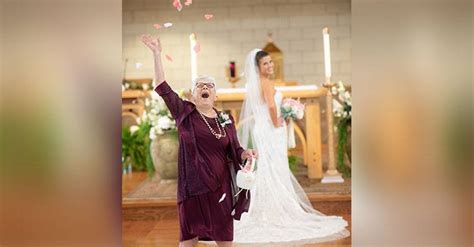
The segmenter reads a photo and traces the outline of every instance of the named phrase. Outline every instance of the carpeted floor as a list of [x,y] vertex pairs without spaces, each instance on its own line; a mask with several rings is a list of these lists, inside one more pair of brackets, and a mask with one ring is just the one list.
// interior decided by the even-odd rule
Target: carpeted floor
[[[176,198],[176,190],[177,186],[176,182],[161,182],[159,176],[153,176],[155,177],[145,179],[144,181],[124,197],[131,199],[151,199],[155,198],[164,199],[171,199]],[[306,173],[307,168],[303,165],[298,165],[297,169],[294,173],[301,186],[309,194],[316,194],[323,195],[328,194],[347,195],[351,195],[351,179],[345,179],[345,183],[336,183],[326,184],[320,183],[320,179],[311,179],[307,178]]]

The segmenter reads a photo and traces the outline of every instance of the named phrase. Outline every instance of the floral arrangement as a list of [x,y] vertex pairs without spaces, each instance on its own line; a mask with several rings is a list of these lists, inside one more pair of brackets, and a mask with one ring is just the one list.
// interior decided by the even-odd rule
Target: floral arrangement
[[[146,111],[142,118],[146,119],[150,122],[151,126],[149,135],[152,140],[158,136],[168,132],[177,133],[176,121],[172,117],[170,112],[162,98],[154,92],[152,92],[151,97],[146,99],[145,102]],[[181,90],[177,92],[180,97],[184,99],[185,97],[185,90]]]
[[[147,170],[150,176],[155,171],[150,152],[151,141],[159,135],[166,133],[177,134],[177,130],[175,121],[172,117],[165,103],[161,97],[154,92],[152,92],[150,97],[145,99],[145,111],[141,117],[137,119],[137,125],[122,128],[122,159],[126,165],[130,162],[134,170]],[[181,89],[178,93],[181,98],[185,98],[185,91]]]
[[126,90],[141,90],[146,91],[152,88],[152,83],[138,83],[133,81],[123,80],[122,85],[122,92]]
[[282,117],[286,120],[291,118],[292,120],[301,119],[304,117],[304,104],[303,104],[297,100],[290,98],[286,98],[282,101],[281,107],[281,111]]
[[349,177],[351,176],[351,168],[343,163],[346,155],[347,155],[347,159],[351,162],[351,143],[347,141],[350,136],[351,132],[352,102],[351,95],[346,89],[343,83],[339,81],[336,86],[331,87],[331,92],[335,99],[333,112],[337,122],[336,126],[338,134],[338,147],[337,168],[344,176]]
[[337,100],[335,104],[334,112],[334,116],[339,118],[342,119],[350,119],[351,117],[352,100],[350,94],[346,89],[341,81],[339,81],[337,85],[332,87],[331,90],[332,95],[337,96]]

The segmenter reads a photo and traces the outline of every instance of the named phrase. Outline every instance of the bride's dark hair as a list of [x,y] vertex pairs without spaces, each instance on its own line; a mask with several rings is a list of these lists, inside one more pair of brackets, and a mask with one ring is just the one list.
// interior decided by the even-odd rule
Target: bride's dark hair
[[264,57],[269,56],[269,53],[265,52],[267,51],[260,50],[262,51],[258,51],[256,54],[255,59],[256,66],[259,67],[259,63],[260,59]]

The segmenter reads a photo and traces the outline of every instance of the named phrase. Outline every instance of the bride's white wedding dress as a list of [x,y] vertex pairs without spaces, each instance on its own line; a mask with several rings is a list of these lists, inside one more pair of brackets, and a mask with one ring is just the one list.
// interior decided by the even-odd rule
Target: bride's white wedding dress
[[[324,215],[313,208],[306,195],[289,168],[287,152],[287,133],[286,127],[275,128],[271,120],[268,105],[258,99],[260,90],[256,95],[252,90],[259,90],[259,80],[252,82],[252,71],[252,66],[246,68],[247,86],[247,96],[242,111],[241,121],[243,126],[239,134],[239,138],[244,147],[250,146],[257,149],[259,156],[257,162],[255,186],[250,190],[251,200],[249,212],[242,215],[241,220],[234,222],[234,243],[250,243],[291,242],[310,243],[334,240],[346,237],[350,235],[346,229],[347,223],[342,217]],[[278,111],[282,101],[282,93],[277,91],[274,98]],[[253,61],[257,50],[253,50],[247,59],[251,65]]]

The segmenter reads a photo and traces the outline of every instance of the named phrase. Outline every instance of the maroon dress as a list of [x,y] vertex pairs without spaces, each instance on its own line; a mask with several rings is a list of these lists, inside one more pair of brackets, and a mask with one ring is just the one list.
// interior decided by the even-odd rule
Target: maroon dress
[[[182,100],[171,88],[167,82],[163,82],[153,89],[162,97],[176,122],[178,128],[179,144],[178,171],[177,199],[180,224],[180,242],[198,237],[203,240],[233,241],[233,220],[240,220],[242,214],[248,211],[250,203],[250,195],[241,192],[237,197],[232,196],[237,193],[239,189],[236,185],[235,178],[236,173],[242,163],[241,155],[244,151],[238,140],[233,117],[229,116],[232,123],[225,125],[226,137],[218,140],[212,134],[197,110],[195,105],[191,102]],[[206,120],[218,134],[219,134],[215,119],[209,118]]]
[[[205,194],[192,197],[178,204],[181,231],[180,238],[181,241],[188,240],[197,237],[201,240],[233,241],[233,218],[230,217],[232,209],[232,193],[230,172],[227,163],[227,155],[230,144],[229,137],[227,136],[218,140],[211,132],[199,113],[195,111],[189,115],[192,120],[195,130],[198,147],[199,152],[206,163],[210,165],[218,178],[220,186],[217,190]],[[207,121],[216,133],[219,133],[215,119],[206,117]]]

